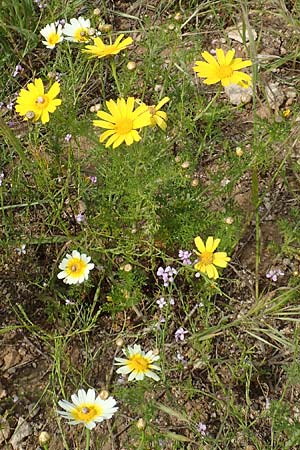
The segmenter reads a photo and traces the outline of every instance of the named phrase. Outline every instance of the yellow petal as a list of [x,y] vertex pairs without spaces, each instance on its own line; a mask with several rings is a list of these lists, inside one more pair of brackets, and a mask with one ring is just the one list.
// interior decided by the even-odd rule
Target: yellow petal
[[215,58],[208,52],[207,51],[203,51],[205,52],[201,53],[202,56],[206,62],[213,66],[218,67],[219,67],[219,65]]
[[206,249],[203,241],[198,235],[194,240],[196,246],[200,253],[202,253],[206,251]]
[[224,65],[226,65],[226,62],[224,52],[222,49],[217,48],[216,51],[217,61],[218,59],[219,64],[223,66]]

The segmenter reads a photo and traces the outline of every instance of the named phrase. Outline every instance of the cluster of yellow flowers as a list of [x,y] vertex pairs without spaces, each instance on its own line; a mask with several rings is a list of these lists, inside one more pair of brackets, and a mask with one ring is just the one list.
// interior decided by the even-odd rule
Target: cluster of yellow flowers
[[[111,146],[115,148],[124,143],[130,145],[141,140],[139,130],[144,127],[157,125],[165,132],[167,125],[167,114],[160,109],[171,99],[165,97],[156,105],[147,105],[131,96],[126,99],[122,98],[107,101],[106,105],[109,112],[99,110],[96,115],[101,119],[93,121],[94,126],[106,129],[99,137],[101,143],[106,141],[105,147]],[[64,40],[85,44],[93,38],[93,45],[87,44],[82,51],[92,57],[98,58],[113,57],[133,43],[133,39],[129,37],[123,39],[125,34],[120,34],[113,44],[109,35],[109,43],[105,44],[99,36],[93,37],[95,31],[91,28],[89,20],[79,16],[78,20],[74,18],[63,26],[58,23],[52,23],[45,26],[40,32],[44,38],[43,43],[47,48],[51,49]],[[239,70],[252,65],[250,60],[243,61],[239,58],[234,58],[235,50],[229,50],[225,55],[223,50],[218,48],[216,52],[216,58],[206,51],[202,53],[203,61],[196,61],[193,69],[200,78],[205,78],[204,84],[212,84],[220,82],[224,86],[231,84],[238,84],[244,88],[248,88],[251,83],[251,76]],[[54,82],[49,91],[45,94],[43,82],[39,77],[28,84],[27,89],[22,89],[17,99],[16,110],[26,120],[36,121],[40,120],[44,124],[49,121],[49,113],[53,113],[61,103],[61,99],[56,98],[60,91],[60,86],[58,82]]]

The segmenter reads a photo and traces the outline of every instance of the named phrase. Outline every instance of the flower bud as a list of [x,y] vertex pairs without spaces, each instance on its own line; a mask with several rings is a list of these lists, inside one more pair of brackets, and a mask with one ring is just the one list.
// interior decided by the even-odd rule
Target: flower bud
[[190,164],[189,161],[186,161],[182,163],[181,167],[184,169],[185,169],[189,168]]
[[127,64],[127,69],[131,71],[135,70],[136,68],[136,63],[133,61],[129,61]]
[[99,392],[99,396],[102,400],[106,400],[109,396],[109,392],[108,391],[104,389],[105,390],[101,390],[100,394]]
[[124,343],[124,342],[123,338],[120,337],[116,339],[116,344],[118,347],[122,347]]
[[235,149],[236,153],[236,155],[239,157],[243,156],[243,149],[242,151],[241,147],[236,147],[236,151]]
[[96,16],[100,15],[101,12],[99,8],[95,8],[93,12],[94,15]]
[[193,187],[197,187],[199,184],[199,179],[198,178],[194,178],[191,182],[191,186]]
[[125,264],[123,268],[125,272],[130,272],[132,269],[132,265],[128,263],[129,264]]
[[141,430],[145,429],[146,423],[144,419],[143,418],[139,418],[137,422],[136,423],[136,427],[140,430]]
[[50,441],[51,437],[49,433],[45,431],[42,431],[39,435],[38,440],[39,444],[43,446],[45,445]]

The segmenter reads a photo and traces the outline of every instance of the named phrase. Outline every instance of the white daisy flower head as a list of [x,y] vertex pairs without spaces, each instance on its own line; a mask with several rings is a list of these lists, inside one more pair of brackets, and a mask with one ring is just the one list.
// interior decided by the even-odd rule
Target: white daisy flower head
[[141,350],[141,346],[136,344],[133,347],[129,346],[122,350],[126,357],[127,358],[115,358],[116,363],[114,364],[121,366],[117,369],[117,373],[122,375],[129,374],[128,381],[137,380],[143,380],[145,376],[151,378],[156,381],[159,381],[159,377],[155,372],[154,374],[153,370],[161,371],[160,367],[153,363],[159,359],[159,355],[156,354],[152,351],[145,352]]
[[110,419],[119,408],[115,406],[117,401],[111,396],[106,399],[102,399],[95,391],[94,389],[88,389],[87,393],[84,389],[79,389],[77,394],[71,395],[72,403],[66,400],[61,400],[57,403],[65,411],[57,411],[60,415],[69,420],[70,425],[84,424],[86,428],[93,429],[96,425],[104,420]]
[[40,31],[40,33],[45,39],[45,40],[41,42],[49,49],[53,49],[59,42],[63,41],[62,30],[62,25],[60,24],[56,25],[55,23],[52,23],[47,25]]
[[57,277],[60,279],[63,279],[64,283],[69,284],[78,284],[83,282],[88,279],[90,271],[94,268],[94,264],[90,262],[92,258],[84,254],[80,254],[77,250],[73,250],[71,254],[67,254],[60,264],[59,267],[62,271],[58,273]]
[[85,19],[82,17],[77,18],[79,19],[73,18],[70,21],[70,23],[66,23],[63,29],[63,33],[66,37],[65,38],[66,40],[74,42],[84,42],[88,41],[91,37],[87,34],[90,28],[90,21],[89,19]]

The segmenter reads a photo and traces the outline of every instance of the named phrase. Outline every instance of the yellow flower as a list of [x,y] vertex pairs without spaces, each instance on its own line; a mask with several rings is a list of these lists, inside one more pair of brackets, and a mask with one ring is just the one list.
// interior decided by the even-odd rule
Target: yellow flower
[[198,235],[194,241],[198,251],[194,251],[198,256],[198,262],[194,265],[195,269],[205,274],[206,273],[209,278],[217,279],[219,276],[218,272],[215,266],[225,268],[230,260],[230,257],[228,257],[226,252],[218,252],[214,253],[220,242],[220,239],[215,239],[211,236],[207,237],[206,245],[203,241]]
[[135,344],[133,347],[129,346],[125,349],[123,349],[123,352],[127,358],[115,358],[117,365],[121,366],[117,371],[118,374],[130,374],[127,381],[138,380],[143,380],[145,376],[149,377],[157,381],[159,380],[159,376],[154,373],[153,370],[160,370],[160,367],[152,363],[159,360],[159,356],[150,351],[146,353],[142,351],[140,345]]
[[209,85],[221,82],[222,86],[227,86],[231,84],[237,84],[246,89],[251,83],[251,76],[245,73],[238,71],[253,64],[250,60],[241,61],[243,60],[240,58],[234,58],[235,50],[229,50],[225,55],[223,49],[216,49],[216,55],[217,59],[212,56],[211,54],[206,51],[202,53],[202,56],[206,62],[200,61],[196,61],[193,69],[200,78],[206,78],[204,83]]
[[63,270],[56,276],[60,279],[63,279],[64,283],[69,284],[78,284],[83,282],[88,279],[89,273],[94,267],[94,263],[90,263],[91,258],[85,254],[80,254],[77,250],[72,251],[72,255],[68,254],[66,256],[59,265],[59,269]]
[[114,43],[109,45],[104,44],[100,37],[93,38],[94,45],[87,45],[82,51],[90,54],[90,57],[96,57],[101,58],[106,57],[117,54],[121,51],[128,47],[133,41],[132,37],[128,37],[122,41],[124,34],[120,34]]
[[106,131],[101,134],[99,138],[100,142],[104,142],[108,138],[105,147],[108,147],[113,144],[113,148],[115,148],[125,141],[126,145],[131,145],[134,141],[137,142],[141,140],[141,138],[137,130],[143,127],[151,125],[151,116],[147,106],[143,104],[139,106],[133,111],[135,101],[133,97],[128,97],[127,101],[122,98],[116,101],[112,100],[107,101],[106,104],[110,114],[104,111],[98,111],[96,115],[103,120],[93,120],[94,127],[95,126],[107,129]]
[[21,116],[25,116],[24,120],[32,119],[35,122],[41,118],[43,124],[49,122],[49,113],[53,113],[61,103],[61,99],[54,98],[60,93],[60,86],[58,82],[54,82],[48,93],[44,93],[44,86],[42,80],[38,78],[33,83],[29,83],[26,90],[22,88],[16,102],[16,110]]
[[74,393],[71,397],[73,404],[65,400],[58,401],[59,406],[65,411],[57,411],[60,415],[69,420],[69,424],[73,425],[80,424],[84,424],[86,428],[93,429],[96,425],[104,420],[110,419],[118,409],[115,399],[111,396],[103,400],[99,395],[96,395],[95,389],[88,389],[87,393],[84,389],[79,389],[77,395]]
[[149,111],[151,115],[151,126],[153,126],[158,125],[161,129],[165,131],[167,127],[167,122],[166,124],[167,119],[167,115],[164,111],[160,111],[163,105],[164,105],[170,100],[169,97],[165,97],[156,105],[158,106],[149,106]]

